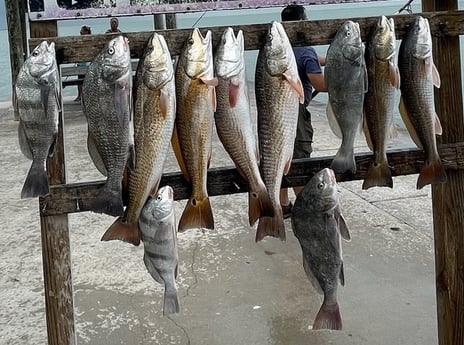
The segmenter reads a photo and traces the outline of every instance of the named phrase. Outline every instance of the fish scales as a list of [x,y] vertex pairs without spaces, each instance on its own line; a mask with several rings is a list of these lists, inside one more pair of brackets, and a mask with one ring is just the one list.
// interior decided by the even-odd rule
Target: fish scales
[[395,35],[393,18],[388,19],[382,15],[372,28],[367,43],[365,55],[368,79],[368,89],[364,99],[364,117],[366,138],[370,147],[374,153],[374,158],[363,184],[363,189],[367,189],[374,186],[384,186],[393,187],[393,181],[386,154],[387,143],[392,132],[393,120],[393,112],[395,89],[399,88],[400,82],[399,74],[395,60],[396,39]]
[[[290,167],[296,130],[299,104],[303,97],[303,90],[298,75],[294,54],[287,36],[281,24],[274,21],[270,27],[265,45],[258,54],[255,76],[255,89],[258,117],[258,135],[260,155],[260,168],[263,180],[267,188],[274,207],[274,217],[264,217],[260,218],[256,235],[256,241],[260,241],[266,236],[272,236],[285,240],[285,229],[279,197],[282,178]],[[276,66],[280,67],[278,73],[271,70]]]
[[258,164],[259,160],[258,143],[252,124],[244,58],[244,44],[242,30],[235,36],[232,28],[227,28],[222,35],[221,42],[215,54],[215,69],[219,84],[216,88],[217,98],[217,108],[215,114],[215,122],[218,135],[224,147],[232,159],[237,169],[248,184],[249,222],[251,227],[262,216],[274,216],[274,208],[265,185],[261,177]]
[[162,35],[154,33],[148,41],[144,54],[140,60],[136,74],[136,80],[134,90],[134,128],[135,150],[135,168],[129,177],[129,201],[124,216],[116,220],[103,236],[104,240],[118,239],[137,245],[140,241],[137,223],[141,210],[149,195],[156,192],[163,172],[164,163],[171,140],[174,124],[176,107],[174,73],[171,57],[166,43]]
[[122,200],[122,180],[123,172],[127,162],[133,159],[133,148],[132,99],[132,75],[129,45],[127,39],[121,36],[111,39],[90,65],[83,84],[83,108],[88,124],[88,146],[90,155],[99,171],[106,175],[107,179],[96,198],[92,203],[91,208],[94,212],[105,213],[115,216],[122,216],[124,211]]
[[204,38],[199,29],[195,28],[186,43],[179,59],[176,70],[177,111],[176,122],[176,135],[173,137],[179,141],[174,145],[174,149],[185,178],[191,182],[192,191],[179,222],[178,231],[182,232],[191,228],[199,228],[214,229],[214,220],[207,190],[207,171],[211,157],[214,114],[216,103],[215,87],[218,81],[214,76],[211,34],[209,30]]
[[29,198],[48,195],[49,191],[49,184],[46,169],[46,161],[49,155],[53,155],[58,131],[58,119],[61,106],[60,80],[55,55],[54,43],[42,41],[33,51],[23,64],[18,74],[14,90],[19,114],[18,138],[21,151],[27,158],[31,159],[32,163],[21,192],[21,198]]
[[435,135],[441,133],[441,126],[435,112],[434,99],[434,82],[439,84],[439,76],[434,65],[432,55],[432,42],[428,20],[420,16],[416,16],[414,23],[410,25],[401,43],[398,58],[398,65],[401,77],[401,93],[400,112],[408,130],[416,144],[425,150],[426,160],[420,172],[417,183],[417,189],[421,188],[427,184],[442,183],[446,181],[447,177],[438,153]]

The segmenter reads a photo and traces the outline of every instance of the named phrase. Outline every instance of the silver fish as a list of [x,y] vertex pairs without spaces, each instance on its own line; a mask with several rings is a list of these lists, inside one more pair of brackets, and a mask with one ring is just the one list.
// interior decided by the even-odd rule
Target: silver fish
[[137,221],[141,210],[150,193],[156,192],[163,172],[164,162],[170,145],[174,124],[176,107],[174,73],[171,56],[163,36],[154,33],[150,38],[143,55],[139,62],[134,90],[135,108],[134,116],[135,128],[135,168],[129,177],[129,200],[124,216],[117,219],[104,235],[102,239],[107,240],[119,239],[136,245],[140,243]]
[[432,39],[428,20],[417,15],[415,19],[408,29],[401,43],[398,58],[398,65],[402,82],[401,89],[400,113],[411,137],[418,147],[424,149],[426,156],[426,161],[420,172],[417,182],[417,190],[428,184],[442,183],[447,180],[447,176],[438,153],[435,135],[441,135],[442,131],[441,124],[435,111],[433,87],[440,87],[440,76],[433,62],[432,51]]
[[394,98],[395,90],[400,88],[400,75],[395,61],[396,47],[395,27],[393,18],[388,19],[384,16],[381,16],[372,28],[367,42],[365,56],[368,78],[369,91],[365,94],[364,105],[364,132],[369,147],[374,151],[374,158],[363,184],[362,188],[367,189],[374,186],[384,186],[393,187],[393,181],[391,172],[386,155],[386,150],[387,142],[394,132],[393,115]]
[[249,206],[249,224],[253,225],[261,216],[274,216],[274,209],[269,194],[261,177],[258,164],[259,158],[257,139],[252,127],[249,98],[246,79],[244,55],[244,43],[243,34],[241,29],[235,37],[233,29],[229,27],[224,31],[219,45],[216,51],[214,63],[218,84],[216,88],[217,98],[217,108],[215,114],[215,123],[219,138],[234,162],[237,169],[244,179],[248,182],[249,190],[248,194]]
[[338,30],[327,51],[327,60],[324,75],[328,93],[327,115],[330,127],[335,134],[342,138],[342,143],[331,165],[332,169],[337,173],[343,173],[347,171],[356,172],[356,165],[354,157],[354,143],[356,135],[360,128],[362,120],[364,95],[367,90],[367,75],[364,57],[364,48],[361,38],[359,24],[347,20]]
[[330,168],[325,168],[313,176],[296,198],[292,213],[292,228],[302,248],[303,260],[303,266],[307,276],[315,289],[324,295],[323,303],[317,315],[313,325],[313,329],[325,329],[342,330],[342,322],[337,299],[338,282],[344,285],[344,275],[341,238],[347,240],[351,239],[348,227],[341,212],[337,194],[337,186],[334,172]]
[[32,163],[21,192],[21,199],[49,195],[49,184],[46,169],[46,159],[53,154],[57,138],[59,113],[62,106],[60,79],[55,56],[55,44],[42,41],[33,51],[23,64],[18,74],[15,87],[15,98],[19,112],[18,138],[21,151],[27,158],[31,159]]
[[178,264],[177,233],[175,215],[173,207],[173,189],[169,186],[164,186],[159,189],[154,197],[148,199],[142,210],[138,221],[144,245],[144,262],[148,271],[155,281],[165,286],[163,313],[165,315],[179,312],[179,308],[178,293],[176,283]]
[[272,236],[285,240],[285,228],[279,198],[282,177],[289,171],[291,163],[298,116],[299,102],[303,103],[304,97],[303,88],[299,77],[295,58],[292,47],[282,24],[274,21],[269,27],[263,48],[259,52],[256,66],[255,83],[255,89],[258,117],[258,135],[260,154],[260,168],[263,180],[267,188],[274,207],[274,217],[260,217],[256,235],[256,241],[260,241],[266,236]]
[[176,83],[177,112],[176,119],[176,130],[173,139],[174,151],[185,178],[192,183],[192,192],[179,222],[179,233],[191,228],[199,228],[214,229],[214,220],[207,189],[207,171],[211,157],[214,114],[216,107],[216,98],[215,87],[218,81],[214,76],[211,30],[203,37],[199,29],[195,28],[186,43],[178,62],[175,75]]
[[98,170],[107,177],[106,183],[100,190],[96,198],[91,205],[91,209],[96,212],[117,216],[122,216],[124,212],[122,197],[122,178],[126,163],[133,169],[134,152],[133,126],[132,119],[132,75],[129,44],[127,39],[122,36],[117,36],[109,41],[90,65],[83,84],[83,111],[88,123],[88,147],[89,153]]

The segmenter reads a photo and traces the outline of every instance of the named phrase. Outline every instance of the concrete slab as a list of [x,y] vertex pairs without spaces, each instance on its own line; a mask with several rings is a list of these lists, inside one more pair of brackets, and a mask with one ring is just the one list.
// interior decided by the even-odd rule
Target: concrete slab
[[[76,328],[78,344],[112,345],[117,344],[265,345],[342,344],[346,345],[437,344],[437,336],[431,202],[427,189],[415,191],[415,175],[395,178],[393,189],[375,188],[365,191],[361,190],[361,181],[340,183],[340,196],[343,212],[352,231],[352,241],[344,244],[346,286],[339,289],[339,300],[344,326],[344,331],[312,331],[310,327],[322,301],[306,278],[301,263],[301,250],[287,219],[287,242],[270,238],[258,243],[254,242],[255,230],[247,225],[247,198],[245,194],[215,197],[211,200],[217,227],[215,231],[190,230],[178,236],[180,264],[178,281],[181,313],[167,318],[162,316],[163,287],[153,281],[142,263],[143,248],[116,242],[101,242],[100,237],[114,219],[108,216],[86,213],[70,215]],[[0,243],[0,344],[46,344],[46,336],[39,219],[36,200],[20,200],[19,196],[24,178],[30,163],[20,153],[16,136],[16,124],[10,111],[0,118],[0,140],[4,153],[0,158],[4,173],[0,182],[3,193],[0,203],[3,239]],[[93,166],[86,149],[86,125],[78,104],[65,102],[68,177],[70,182],[89,181],[102,178]],[[315,106],[316,154],[326,155],[336,150],[338,143],[332,137],[321,109]],[[232,165],[230,160],[216,141],[212,166]],[[167,171],[178,171],[177,165],[170,155]],[[176,214],[179,218],[186,201],[178,201],[176,205]],[[362,136],[358,140],[357,149],[365,149]]]

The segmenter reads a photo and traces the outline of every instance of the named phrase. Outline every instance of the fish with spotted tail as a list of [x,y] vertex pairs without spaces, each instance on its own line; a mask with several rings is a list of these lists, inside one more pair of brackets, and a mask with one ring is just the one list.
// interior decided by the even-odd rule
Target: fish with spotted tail
[[416,15],[414,22],[409,26],[400,46],[398,58],[398,65],[402,82],[401,86],[400,113],[410,135],[417,146],[425,151],[426,158],[425,163],[420,172],[417,182],[417,189],[420,189],[426,185],[446,182],[447,176],[437,150],[436,135],[441,135],[442,129],[439,119],[435,111],[434,100],[434,86],[440,87],[440,76],[434,64],[432,54],[432,41],[428,19]]
[[107,177],[105,184],[100,188],[96,197],[91,204],[91,210],[98,213],[104,213],[115,216],[122,216],[124,212],[122,197],[122,182],[123,174],[126,164],[132,170],[134,166],[134,145],[132,115],[132,76],[130,52],[128,39],[122,36],[116,36],[107,43],[90,65],[83,83],[83,112],[88,122],[88,135],[87,142],[88,150],[92,160],[99,171]]
[[342,322],[337,297],[337,292],[339,281],[343,286],[345,281],[344,274],[341,239],[350,240],[351,236],[339,204],[336,179],[333,170],[325,168],[313,176],[296,198],[291,217],[293,230],[302,248],[303,264],[304,271],[315,289],[324,295],[323,303],[313,323],[313,330],[323,329],[342,330]]
[[153,198],[149,198],[143,207],[138,221],[144,245],[144,262],[148,271],[155,281],[165,286],[164,298],[163,315],[169,315],[180,311],[176,281],[178,268],[178,260],[177,237],[176,222],[173,204],[173,189],[169,186],[162,186]]
[[18,74],[14,91],[14,97],[19,113],[18,139],[21,151],[27,158],[31,159],[32,163],[21,191],[21,198],[32,198],[49,194],[49,183],[46,170],[46,159],[54,153],[58,131],[58,120],[62,105],[61,92],[61,84],[55,56],[55,44],[42,41],[32,52],[23,64]]
[[252,125],[248,90],[247,87],[244,54],[244,39],[241,29],[235,37],[233,29],[229,27],[224,31],[219,45],[216,51],[214,65],[218,80],[217,93],[217,108],[215,114],[215,122],[218,135],[224,147],[234,162],[237,169],[243,178],[247,181],[249,189],[248,195],[249,205],[249,223],[252,227],[261,216],[273,217],[274,209],[266,187],[261,177],[258,164],[259,160],[258,144]]

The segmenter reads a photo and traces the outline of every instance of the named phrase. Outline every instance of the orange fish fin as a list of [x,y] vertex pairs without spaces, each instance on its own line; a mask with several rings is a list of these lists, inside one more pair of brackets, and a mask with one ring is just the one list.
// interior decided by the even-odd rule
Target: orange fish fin
[[368,146],[371,151],[374,151],[373,146],[373,142],[370,133],[367,121],[366,114],[367,113],[364,113],[363,120],[363,130],[366,141]]
[[249,207],[249,222],[250,226],[253,226],[259,218],[264,217],[273,217],[275,214],[273,205],[268,192],[265,186],[256,191],[249,191],[248,195]]
[[126,222],[123,218],[119,217],[106,231],[100,240],[102,241],[119,240],[130,243],[136,246],[140,245],[140,235],[137,223],[131,222]]
[[304,90],[300,79],[297,76],[296,78],[292,75],[286,72],[283,75],[293,89],[294,89],[298,96],[300,103],[303,104],[305,99],[304,94]]
[[263,217],[259,218],[259,222],[257,228],[255,241],[258,242],[268,236],[279,238],[283,241],[286,239],[286,235],[285,226],[283,218],[281,208],[280,210],[280,206],[278,210],[274,209],[275,214],[274,217]]
[[425,164],[422,168],[419,175],[417,182],[417,189],[420,189],[429,184],[434,184],[443,183],[447,181],[447,176],[444,168],[439,158],[434,161],[426,160]]
[[201,81],[205,84],[210,86],[215,87],[218,85],[218,79],[216,78],[208,79],[200,78]]
[[393,63],[390,61],[388,66],[389,70],[389,77],[391,85],[397,89],[401,88],[400,87],[400,76],[398,67]]
[[441,123],[437,114],[435,112],[434,121],[434,126],[435,134],[438,135],[442,135],[442,128]]
[[163,119],[166,119],[168,112],[169,105],[170,101],[170,95],[164,91],[162,89],[160,92],[160,108]]
[[422,143],[421,143],[416,131],[410,119],[409,114],[407,110],[402,97],[400,99],[399,111],[403,120],[404,123],[412,139],[417,146],[417,147],[421,149],[423,148]]
[[342,322],[338,302],[329,305],[326,301],[324,301],[317,315],[312,328],[314,330],[324,329],[337,330],[342,330]]
[[174,126],[173,133],[171,140],[171,144],[177,161],[185,179],[190,182],[190,177],[189,177],[185,162],[181,151],[179,139],[176,126]]
[[212,104],[213,110],[215,112],[216,112],[217,106],[216,90],[213,86],[211,94],[212,99],[211,97]]
[[192,228],[196,228],[209,229],[214,230],[214,220],[209,198],[207,197],[203,200],[197,200],[193,198],[189,199],[184,210],[179,222],[178,229],[179,232],[183,232],[187,230]]
[[435,87],[440,88],[441,84],[440,74],[439,73],[434,63],[432,61],[432,77],[433,83]]
[[362,189],[367,189],[376,186],[384,187],[388,187],[393,188],[393,183],[392,174],[389,166],[387,161],[380,162],[374,161],[370,166],[367,173],[362,186]]
[[150,192],[150,197],[155,197],[159,187],[160,179],[158,179],[153,185]]
[[234,108],[236,105],[238,101],[240,88],[239,85],[236,85],[232,83],[230,83],[229,88],[229,104],[231,108]]

